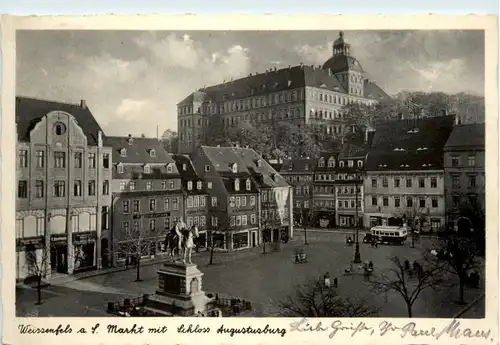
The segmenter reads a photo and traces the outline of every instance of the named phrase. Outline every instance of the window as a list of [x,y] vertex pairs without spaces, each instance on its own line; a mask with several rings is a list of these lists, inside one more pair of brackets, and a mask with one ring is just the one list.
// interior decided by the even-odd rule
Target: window
[[344,167],[344,162],[342,161],[339,162],[339,167]]
[[110,165],[110,155],[106,153],[104,153],[103,156],[103,168],[108,169]]
[[42,180],[36,180],[35,185],[35,198],[43,198],[44,196],[44,181]]
[[18,181],[18,198],[27,198],[28,191],[28,187],[26,179],[21,181]]
[[202,189],[202,183],[203,182],[199,181],[197,183],[197,189],[200,190]]
[[217,227],[218,225],[218,218],[214,216],[211,216],[211,221],[212,227]]
[[240,197],[236,197],[236,207],[240,207],[241,205],[241,201]]
[[253,206],[255,205],[255,196],[250,196],[250,205]]
[[420,198],[419,201],[419,207],[421,208],[425,208],[426,206],[426,202],[425,198]]
[[156,199],[149,199],[149,212],[152,212],[156,211]]
[[65,152],[57,151],[55,151],[54,154],[54,167],[57,168],[65,168]]
[[91,196],[95,196],[96,194],[96,181],[94,180],[90,180],[88,183],[88,195]]
[[172,164],[168,164],[166,168],[167,168],[167,173],[172,173],[173,171],[173,169]]
[[[328,159],[328,167],[335,167],[335,159],[332,157]],[[290,164],[290,168],[292,167]]]
[[240,189],[240,183],[239,179],[237,179],[234,181],[234,185],[235,191],[239,191]]
[[460,180],[460,176],[458,175],[452,175],[452,187],[455,188],[459,188],[461,187]]
[[65,181],[60,180],[56,180],[55,182],[54,180],[54,197],[64,197],[65,195]]
[[372,206],[377,206],[377,197],[372,197]]
[[146,174],[150,174],[151,172],[151,167],[149,165],[145,165],[144,168],[144,173]]
[[24,149],[20,150],[19,151],[19,166],[20,168],[24,168],[28,166],[28,151]]
[[169,184],[169,189],[171,189],[171,190],[175,188],[175,184],[174,181],[170,181]]
[[174,197],[172,200],[172,209],[174,210],[178,210],[179,204],[178,206],[179,201],[178,203],[178,197]]
[[96,158],[95,153],[89,153],[88,156],[88,167],[91,168],[95,168],[96,166]]
[[230,226],[235,226],[236,220],[235,221],[235,216],[231,216],[230,221]]
[[122,164],[118,164],[117,166],[117,170],[118,174],[120,174],[124,173],[124,168]]
[[400,197],[395,197],[394,199],[394,203],[395,207],[398,207],[399,209],[400,205]]
[[475,157],[474,155],[470,155],[469,157],[468,155],[468,166],[472,167],[475,166]]
[[473,188],[476,187],[476,176],[474,175],[469,175],[468,178],[468,186],[469,188]]
[[432,206],[433,208],[437,208],[438,206],[438,199],[435,197],[433,197],[432,200]]
[[193,197],[191,196],[190,195],[187,199],[187,208],[192,208],[193,206]]
[[238,168],[236,163],[233,163],[232,167],[232,171],[233,173],[237,173],[238,172]]
[[156,227],[156,223],[154,219],[150,219],[149,222],[149,229],[150,231],[154,231]]
[[164,228],[166,229],[170,229],[171,225],[170,217],[165,217],[164,222]]
[[217,205],[217,197],[212,197],[211,199],[211,203],[212,207],[216,207]]
[[170,199],[168,198],[164,198],[164,210],[170,210]]
[[123,149],[120,150],[120,156],[123,157],[127,157],[127,150],[123,148]]
[[212,189],[212,182],[207,182],[207,187],[208,189]]
[[149,190],[153,189],[152,188],[152,183],[151,181],[147,181],[146,185],[146,189]]
[[407,207],[413,207],[413,199],[410,197],[408,197],[407,200]]
[[425,179],[423,178],[419,178],[419,188],[425,188]]
[[460,205],[460,197],[456,195],[454,195],[453,197],[452,195],[453,204],[455,207],[459,207]]
[[133,212],[135,213],[139,213],[140,211],[140,201],[138,200],[133,200]]
[[193,186],[193,182],[192,181],[188,181],[187,184],[187,188],[188,190],[192,190]]
[[399,178],[395,178],[394,181],[394,186],[395,188],[399,188],[400,186],[400,180]]
[[412,179],[407,178],[406,181],[406,186],[407,188],[411,188],[412,186]]
[[81,180],[78,180],[74,181],[74,196],[78,196],[78,197],[82,196],[82,182]]
[[139,229],[139,225],[140,225],[138,220],[134,220],[133,223],[133,230],[137,232]]
[[135,181],[131,181],[130,183],[129,181],[129,189],[130,191],[134,191],[135,189]]
[[359,160],[358,159],[357,164],[358,168],[361,168],[363,165],[363,161]]
[[451,159],[451,163],[452,167],[458,167],[460,163],[460,159],[459,158],[461,157],[457,156],[452,156]]
[[44,156],[45,152],[41,150],[37,150],[36,153],[36,167],[39,168],[43,168],[44,166]]
[[120,191],[125,191],[126,186],[126,182],[125,181],[121,181],[120,184]]
[[75,152],[74,155],[74,167],[77,168],[82,168],[83,162],[83,153],[81,152]]
[[431,177],[431,188],[437,188],[437,178],[435,177]]
[[308,209],[309,207],[309,202],[310,201],[306,200],[304,202],[304,208]]
[[373,178],[372,179],[372,187],[377,187],[377,179]]
[[320,167],[325,167],[325,160],[322,156],[319,160],[318,165]]
[[242,218],[241,216],[237,216],[236,219],[236,226],[241,226],[241,218]]
[[256,216],[255,214],[251,214],[250,217],[250,222],[251,224],[255,224],[256,222]]
[[124,214],[128,214],[129,212],[129,202],[128,200],[124,200],[122,203],[122,211]]
[[129,223],[128,221],[124,221],[123,223],[123,227],[124,233],[129,233],[130,229],[129,231]]
[[388,197],[383,197],[383,206],[387,207],[388,205],[389,207]]
[[199,207],[199,196],[194,196],[194,207]]
[[201,207],[205,207],[206,203],[206,197],[204,196],[200,196],[200,205]]
[[251,190],[251,183],[250,179],[247,179],[246,182],[246,190],[249,191]]
[[205,165],[205,172],[209,172],[210,170],[210,166],[209,165]]
[[156,157],[156,151],[153,149],[151,149],[149,153],[150,153],[150,157]]
[[246,226],[247,224],[247,216],[245,215],[243,215],[241,219],[242,226]]
[[382,180],[383,184],[383,187],[386,188],[388,187],[388,178],[384,177]]
[[348,167],[352,167],[351,168],[355,165],[354,164],[352,160],[349,160],[348,163]]

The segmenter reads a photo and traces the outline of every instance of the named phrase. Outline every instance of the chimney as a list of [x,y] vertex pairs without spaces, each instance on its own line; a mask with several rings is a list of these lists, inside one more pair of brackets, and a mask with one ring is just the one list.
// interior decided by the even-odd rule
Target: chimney
[[98,131],[98,147],[102,147],[103,145],[102,132],[100,131]]
[[300,68],[302,69],[304,65],[303,62],[300,62]]
[[128,136],[127,142],[128,140],[129,145],[132,145],[133,141],[132,135],[130,133]]
[[365,128],[365,138],[364,143],[367,144],[368,142],[368,135],[369,133],[368,128]]
[[332,75],[331,70],[329,67],[328,72],[329,76],[331,76]]
[[87,108],[86,101],[87,100],[82,99],[80,102],[80,106],[82,109],[86,109]]

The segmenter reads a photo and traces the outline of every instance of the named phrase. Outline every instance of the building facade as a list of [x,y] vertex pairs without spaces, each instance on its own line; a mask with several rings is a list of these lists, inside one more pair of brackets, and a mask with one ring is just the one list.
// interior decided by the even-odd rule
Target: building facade
[[103,144],[103,133],[84,100],[79,105],[54,102],[20,97],[16,97],[17,159],[16,179],[17,187],[16,210],[16,278],[21,280],[42,270],[48,280],[53,274],[71,274],[76,271],[100,268],[109,264],[105,254],[110,236],[109,210],[111,203],[110,183],[112,178],[111,171],[112,154],[111,149]]
[[312,224],[316,226],[332,228],[337,225],[335,212],[336,206],[336,199],[335,188],[336,172],[338,156],[339,152],[321,152],[314,170],[313,201],[313,220]]
[[188,96],[177,105],[179,142],[178,153],[192,153],[198,145],[207,144],[209,129],[214,126],[221,126],[227,128],[246,122],[253,124],[287,122],[300,126],[305,125],[317,125],[325,135],[343,137],[346,120],[340,108],[351,103],[360,103],[371,105],[390,97],[373,82],[366,79],[364,70],[360,64],[351,54],[351,48],[341,31],[338,39],[333,44],[332,57],[321,66],[306,66],[302,64],[281,69],[272,69],[261,73],[249,74],[247,77],[235,80],[225,81],[221,84],[200,89]]
[[259,246],[267,235],[263,228],[268,228],[271,239],[279,238],[279,232],[286,226],[289,234],[293,235],[293,226],[290,222],[290,203],[292,199],[289,187],[281,176],[253,150],[247,148],[229,147],[212,147],[200,146],[192,157],[196,171],[203,173],[203,178],[211,188],[207,188],[210,199],[209,209],[211,230],[218,235],[217,241],[219,249],[231,251]]
[[162,255],[166,252],[165,243],[166,234],[177,220],[181,219],[185,220],[185,198],[183,193],[181,176],[177,168],[175,160],[165,151],[160,141],[149,138],[134,138],[130,135],[126,137],[106,137],[106,145],[112,148],[114,157],[113,166],[113,178],[111,186],[112,196],[112,222],[113,233],[112,244],[113,260],[120,263],[134,258],[134,254],[132,249],[134,244],[141,247],[140,251],[141,257],[153,257],[157,255]]
[[471,222],[472,229],[474,226],[474,217],[476,213],[485,213],[485,127],[484,123],[460,125],[455,126],[444,148],[444,162],[445,200],[447,223],[456,228],[458,219],[465,218]]
[[364,200],[365,206],[364,224],[369,227],[383,223],[390,217],[399,217],[408,219],[410,225],[419,223],[422,231],[436,231],[441,229],[445,223],[444,180],[443,149],[453,128],[455,119],[453,115],[415,120],[400,120],[387,122],[379,126],[375,133],[370,151],[367,158],[366,173],[364,184]]
[[207,221],[210,221],[208,210],[209,208],[208,191],[208,187],[211,187],[210,183],[206,183],[199,175],[196,171],[189,156],[176,154],[171,156],[175,161],[182,180],[182,185],[184,197],[186,201],[185,210],[185,221],[188,227],[194,225],[198,226],[200,236],[197,242],[198,248],[206,248],[207,244]]

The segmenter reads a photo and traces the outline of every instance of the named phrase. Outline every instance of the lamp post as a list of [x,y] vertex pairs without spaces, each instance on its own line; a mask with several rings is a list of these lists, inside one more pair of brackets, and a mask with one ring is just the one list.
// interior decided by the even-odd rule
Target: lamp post
[[353,263],[362,263],[361,258],[359,244],[359,228],[358,224],[359,220],[358,213],[358,187],[359,181],[361,174],[357,170],[355,176],[356,180],[355,189],[356,206],[355,219],[355,233],[356,237],[355,250]]

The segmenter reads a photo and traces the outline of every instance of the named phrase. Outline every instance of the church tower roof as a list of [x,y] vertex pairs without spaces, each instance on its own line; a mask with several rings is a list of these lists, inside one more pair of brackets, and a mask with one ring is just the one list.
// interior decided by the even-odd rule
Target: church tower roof
[[351,49],[350,45],[344,37],[344,31],[339,31],[339,37],[334,41],[332,49],[333,55],[323,66],[323,69],[330,69],[332,73],[337,73],[351,70],[363,73],[364,72],[359,62],[355,58],[351,56]]

